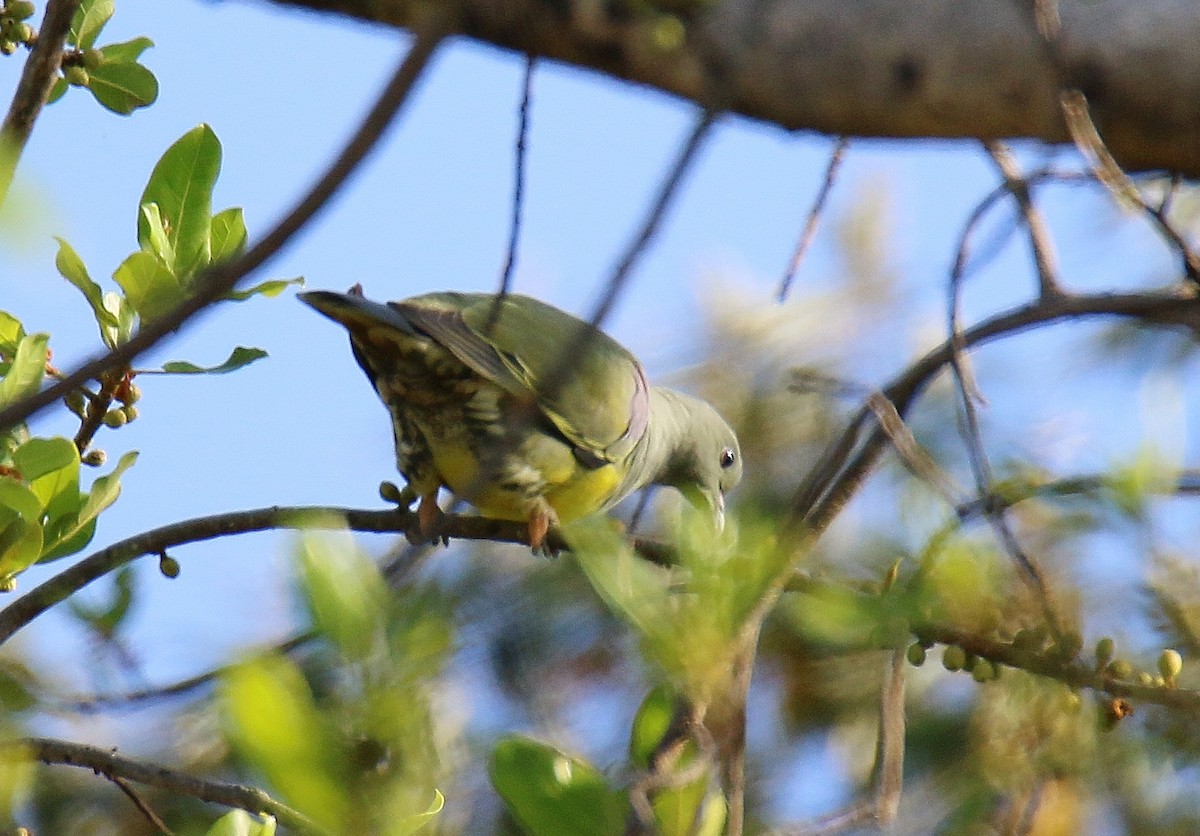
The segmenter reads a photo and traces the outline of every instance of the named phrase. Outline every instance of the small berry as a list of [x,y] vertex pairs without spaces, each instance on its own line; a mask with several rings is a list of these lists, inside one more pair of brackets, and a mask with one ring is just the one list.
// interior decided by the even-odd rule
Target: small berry
[[395,484],[389,481],[382,481],[379,487],[379,495],[385,501],[402,505],[403,501],[401,491]]
[[1101,705],[1100,720],[1101,728],[1105,731],[1110,731],[1123,719],[1133,714],[1133,705],[1128,700],[1121,698],[1114,698]]
[[86,404],[83,392],[79,390],[74,390],[64,397],[64,402],[68,409],[74,414],[78,416],[82,416],[85,410]]
[[159,565],[159,569],[162,574],[169,579],[173,579],[179,576],[181,569],[179,562],[174,558],[164,553],[160,554]]
[[1183,661],[1179,652],[1173,649],[1164,649],[1159,656],[1157,665],[1159,671],[1166,682],[1171,682],[1178,676],[1182,669]]
[[1145,671],[1140,671],[1137,675],[1138,684],[1147,687],[1153,687],[1155,679],[1153,675]]
[[1098,668],[1103,668],[1111,662],[1115,654],[1115,641],[1110,637],[1103,637],[1097,642],[1095,650],[1095,657]]
[[33,29],[28,23],[20,22],[15,24],[12,31],[12,39],[19,43],[29,43],[33,38]]
[[1128,660],[1122,659],[1116,659],[1109,663],[1106,668],[1108,675],[1119,680],[1129,680],[1132,676],[1133,672],[1132,665]]
[[105,426],[112,428],[117,428],[123,426],[128,420],[124,412],[120,409],[112,409],[107,412],[102,419]]
[[126,422],[130,422],[134,420],[138,417],[139,413],[136,407],[128,403],[127,405],[123,406],[120,411],[126,416]]
[[1083,645],[1083,638],[1078,632],[1068,631],[1061,634],[1055,649],[1058,656],[1064,659],[1072,659],[1076,657],[1082,649]]
[[91,448],[81,458],[81,462],[86,465],[94,467],[102,466],[106,461],[106,455],[105,451],[97,448]]
[[33,3],[28,0],[8,0],[4,11],[5,15],[16,20],[25,20],[31,17],[35,14],[35,8]]
[[995,675],[996,669],[990,661],[983,659],[978,659],[971,670],[972,676],[975,681],[981,684],[991,681],[997,677]]
[[926,650],[919,642],[915,642],[907,647],[906,655],[908,662],[915,667],[919,667],[925,663],[927,655]]
[[90,81],[90,77],[86,69],[78,65],[71,65],[63,68],[63,76],[70,85],[78,87],[84,87],[88,85]]
[[11,592],[16,590],[17,586],[17,579],[11,575],[6,575],[0,578],[0,592]]
[[105,63],[104,53],[100,49],[91,48],[84,51],[82,57],[82,63],[85,69],[89,70],[93,70]]
[[6,40],[0,40],[0,54],[7,55],[11,55],[15,53],[17,49],[17,44],[10,40],[4,39]]
[[962,647],[955,645],[948,645],[943,652],[943,665],[946,670],[952,672],[961,670],[966,662],[967,656],[966,652]]

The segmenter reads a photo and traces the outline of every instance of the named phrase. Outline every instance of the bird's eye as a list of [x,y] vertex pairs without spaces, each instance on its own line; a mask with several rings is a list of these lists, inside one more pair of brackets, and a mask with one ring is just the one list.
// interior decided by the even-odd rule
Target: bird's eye
[[736,454],[731,448],[725,448],[720,455],[719,462],[722,469],[727,469],[735,463],[736,459]]

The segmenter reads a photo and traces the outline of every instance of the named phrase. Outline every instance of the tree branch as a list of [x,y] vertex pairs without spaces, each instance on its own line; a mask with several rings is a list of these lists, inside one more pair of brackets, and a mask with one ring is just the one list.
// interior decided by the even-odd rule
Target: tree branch
[[322,834],[328,832],[298,811],[273,799],[263,790],[250,786],[205,780],[164,767],[119,756],[115,752],[84,744],[54,739],[33,737],[18,740],[4,746],[9,757],[19,753],[48,764],[73,766],[89,769],[115,782],[128,780],[232,808],[238,808],[254,814],[268,814],[275,817],[280,823],[301,833]]
[[49,0],[37,38],[25,63],[22,74],[6,117],[0,128],[0,207],[4,203],[17,165],[32,132],[33,126],[50,92],[61,62],[64,42],[80,0]]
[[220,300],[243,278],[276,254],[327,202],[363,160],[399,111],[448,27],[446,14],[436,14],[416,30],[416,38],[402,62],[359,128],[326,171],[288,214],[267,235],[240,257],[206,269],[195,281],[193,294],[159,318],[143,324],[130,340],[109,352],[96,356],[53,385],[0,411],[0,430],[14,426],[109,369],[128,366],[132,360],[168,335],[181,328],[202,310]]
[[[718,75],[728,81],[729,110],[788,129],[854,137],[1033,138],[1052,143],[1070,142],[1059,100],[1061,87],[1081,90],[1112,154],[1126,170],[1170,170],[1200,176],[1200,52],[1194,48],[1200,8],[1189,0],[1145,0],[1097,5],[1089,0],[1062,0],[1057,6],[1061,36],[1055,59],[1031,24],[1025,2],[994,0],[861,0],[848,7],[844,0],[722,0],[714,4],[635,4],[586,2],[582,0],[462,0],[456,33],[521,53],[530,53],[642,84],[703,105]],[[272,0],[279,5],[303,7],[408,28],[424,5],[402,0]],[[682,43],[664,48],[651,36],[664,8],[676,9],[687,30]]]

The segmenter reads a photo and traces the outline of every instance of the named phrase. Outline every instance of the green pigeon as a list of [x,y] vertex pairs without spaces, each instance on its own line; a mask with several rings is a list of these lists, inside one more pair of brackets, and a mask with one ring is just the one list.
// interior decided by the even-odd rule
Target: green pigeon
[[648,384],[642,365],[627,349],[595,327],[536,299],[514,294],[435,292],[385,304],[367,300],[357,284],[349,293],[315,291],[298,294],[301,300],[348,330],[353,354],[392,416],[397,468],[407,481],[404,500],[419,499],[418,517],[423,533],[431,534],[441,513],[436,500],[443,486],[488,517],[527,522],[531,547],[541,549],[550,526],[609,509],[640,488],[656,483],[677,488],[695,505],[710,510],[718,527],[724,523],[724,494],[740,481],[742,466],[737,436],[711,405],[694,397]]

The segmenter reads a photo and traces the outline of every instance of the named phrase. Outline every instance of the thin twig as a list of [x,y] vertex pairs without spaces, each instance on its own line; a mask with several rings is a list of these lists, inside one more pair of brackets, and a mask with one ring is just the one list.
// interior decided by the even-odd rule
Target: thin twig
[[[950,275],[947,299],[947,313],[950,345],[949,366],[957,385],[961,434],[968,453],[968,459],[975,482],[978,496],[985,501],[985,516],[1001,544],[1020,567],[1036,593],[1047,624],[1057,638],[1061,638],[1061,627],[1054,609],[1050,589],[1040,568],[1020,544],[1009,524],[1004,508],[994,506],[988,501],[993,494],[994,479],[989,458],[984,446],[976,405],[980,397],[969,363],[961,327],[960,306],[963,272],[973,226],[964,228]],[[1052,272],[1040,281],[1042,300],[1062,296]],[[1012,163],[1002,151],[992,151],[1005,176],[1007,187],[1012,188],[1008,170]]]
[[800,266],[815,238],[819,222],[850,141],[849,137],[842,135],[832,150],[821,185],[807,215],[803,228],[784,276],[777,292],[777,301],[784,302]]
[[498,296],[502,297],[510,293],[512,278],[514,273],[521,228],[526,170],[527,142],[529,130],[529,116],[536,56],[530,52],[526,57],[523,78],[522,94],[518,112],[518,129],[515,147],[514,180],[509,237],[505,262],[502,271]]
[[64,44],[80,0],[48,0],[38,36],[26,61],[12,101],[4,121],[0,126],[0,207],[4,204],[19,160],[31,135],[34,124],[49,94],[61,63]]
[[1061,293],[1057,262],[1052,238],[1043,215],[1032,199],[1030,183],[1023,175],[1015,158],[1007,146],[998,141],[987,141],[984,145],[1004,179],[1006,186],[1016,201],[1029,234],[1041,295],[1047,295]]
[[143,815],[158,831],[166,836],[173,836],[173,832],[141,796],[131,787],[125,779],[114,775],[106,775],[106,777],[126,795]]
[[74,742],[46,738],[32,737],[17,740],[4,746],[8,751],[8,757],[29,757],[51,765],[65,765],[89,769],[111,780],[124,779],[232,808],[242,809],[253,814],[268,814],[275,817],[280,823],[301,833],[322,834],[328,832],[300,812],[271,798],[266,792],[256,787],[201,779],[188,774],[157,765],[122,757],[109,750]]
[[890,825],[896,819],[902,789],[906,726],[905,707],[905,679],[906,665],[905,650],[900,648],[891,650],[887,657],[887,666],[881,685],[879,718],[875,760],[872,772],[875,788],[871,798],[853,804],[845,809],[803,824],[788,825],[774,831],[779,836],[829,836],[866,825],[873,825],[878,828]]
[[[1154,292],[1126,294],[1101,293],[1086,295],[1068,295],[1039,299],[998,314],[963,331],[961,337],[963,346],[969,347],[1067,319],[1106,316],[1133,318],[1152,324],[1184,327],[1200,335],[1200,302],[1191,291],[1173,288]],[[819,478],[805,480],[793,500],[789,528],[810,538],[824,530],[861,484],[887,445],[887,435],[877,426],[869,426],[870,410],[864,406],[859,410],[819,464]],[[902,417],[929,383],[949,362],[953,348],[948,340],[922,357],[881,390]]]
[[[61,702],[60,710],[90,713],[108,710],[120,710],[133,709],[163,700],[185,696],[213,683],[230,669],[223,665],[193,676],[162,686],[147,688],[120,694],[99,694],[75,697]],[[289,653],[306,645],[317,638],[317,633],[305,632],[271,645],[271,652]]]
[[[1115,679],[1107,670],[1097,670],[1094,659],[1081,657],[1064,658],[1061,645],[1051,644],[1043,648],[1031,649],[1016,643],[967,631],[957,625],[928,619],[915,612],[910,617],[909,628],[924,641],[946,645],[958,645],[968,652],[993,663],[1057,681],[1076,689],[1086,689],[1116,697],[1123,697],[1139,703],[1159,705],[1187,712],[1200,717],[1200,690],[1141,684],[1135,681]],[[798,572],[790,578],[786,591],[791,594],[827,596],[832,592],[859,597],[864,605],[878,600],[879,591],[859,582],[831,581]],[[841,646],[830,653],[830,657],[882,649],[878,640]]]
[[143,324],[129,341],[84,363],[61,381],[0,411],[0,429],[12,427],[110,369],[130,365],[132,360],[171,333],[180,329],[202,310],[223,298],[238,282],[273,256],[322,208],[363,160],[398,113],[448,28],[448,12],[431,15],[429,23],[417,31],[413,43],[391,79],[355,133],[328,168],[298,203],[267,235],[240,257],[207,269],[196,279],[194,293],[161,317]]
[[[610,313],[620,293],[624,288],[637,262],[659,230],[668,208],[676,195],[685,174],[690,168],[704,140],[708,136],[720,113],[717,109],[705,109],[696,121],[687,139],[681,147],[665,179],[638,232],[629,244],[613,271],[601,299],[596,306],[590,318],[591,325],[600,326]],[[569,351],[564,353],[571,362],[577,356],[575,352]],[[589,337],[585,332],[583,339]]]
[[[0,610],[0,644],[47,610],[89,584],[124,564],[143,556],[154,555],[181,545],[237,534],[273,529],[344,528],[360,532],[404,534],[412,542],[427,545],[443,537],[529,545],[528,526],[522,522],[488,518],[471,514],[446,514],[441,519],[432,541],[422,532],[415,513],[402,509],[369,510],[322,506],[274,506],[246,511],[225,513],[178,522],[132,536],[92,554],[52,577]],[[637,538],[632,543],[634,550],[643,558],[659,565],[674,565],[677,556],[669,545],[647,538]],[[545,541],[552,551],[564,551],[570,547],[559,530],[551,529]],[[405,553],[414,561],[421,559],[425,552],[418,549]],[[391,578],[401,568],[398,562],[386,570]]]

